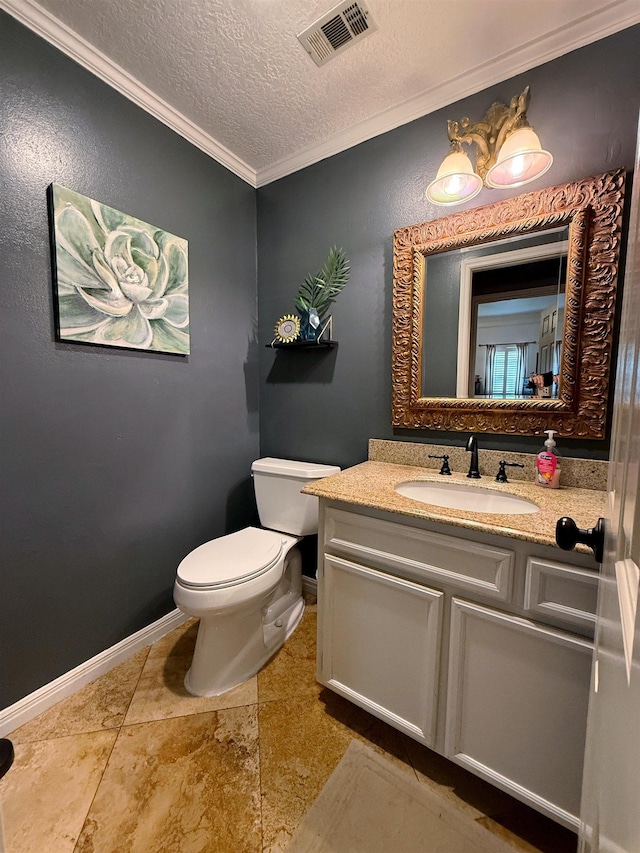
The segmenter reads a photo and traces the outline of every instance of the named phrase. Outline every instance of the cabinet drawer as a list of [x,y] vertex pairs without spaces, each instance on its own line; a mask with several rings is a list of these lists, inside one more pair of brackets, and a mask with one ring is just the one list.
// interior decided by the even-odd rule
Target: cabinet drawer
[[514,552],[408,526],[329,507],[326,512],[324,528],[324,545],[327,550],[354,557],[360,561],[417,580],[429,579],[441,583],[446,583],[503,601],[510,600],[512,591]]
[[544,617],[552,617],[576,625],[594,628],[599,574],[590,571],[533,557],[529,557],[526,568],[525,608],[529,613]]

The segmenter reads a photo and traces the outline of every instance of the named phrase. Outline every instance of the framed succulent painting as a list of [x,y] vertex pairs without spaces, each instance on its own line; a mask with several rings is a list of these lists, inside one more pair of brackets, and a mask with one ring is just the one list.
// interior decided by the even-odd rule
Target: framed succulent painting
[[190,353],[188,271],[188,245],[186,240],[59,185],[53,184],[49,188],[52,219],[54,286],[56,299],[57,333],[60,340],[185,355]]

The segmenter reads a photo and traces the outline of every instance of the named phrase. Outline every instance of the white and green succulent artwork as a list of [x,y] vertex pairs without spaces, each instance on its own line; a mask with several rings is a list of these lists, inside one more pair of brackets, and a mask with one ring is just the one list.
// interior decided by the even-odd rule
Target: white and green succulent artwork
[[158,228],[64,187],[52,184],[58,331],[61,340],[187,355],[190,351],[187,241]]

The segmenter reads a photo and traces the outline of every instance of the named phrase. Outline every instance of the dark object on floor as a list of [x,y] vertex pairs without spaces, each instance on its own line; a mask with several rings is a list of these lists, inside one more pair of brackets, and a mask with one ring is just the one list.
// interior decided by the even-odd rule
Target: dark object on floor
[[0,740],[0,780],[9,771],[14,759],[14,750],[12,742],[9,740],[4,738]]

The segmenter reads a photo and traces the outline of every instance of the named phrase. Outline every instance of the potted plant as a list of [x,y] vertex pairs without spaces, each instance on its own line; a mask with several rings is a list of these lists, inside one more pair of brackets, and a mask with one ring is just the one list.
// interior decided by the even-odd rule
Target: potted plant
[[328,258],[322,268],[314,275],[309,275],[299,289],[295,303],[301,318],[300,339],[305,340],[318,340],[331,318],[322,325],[328,310],[348,281],[350,274],[349,263],[342,248],[332,247],[329,252]]

